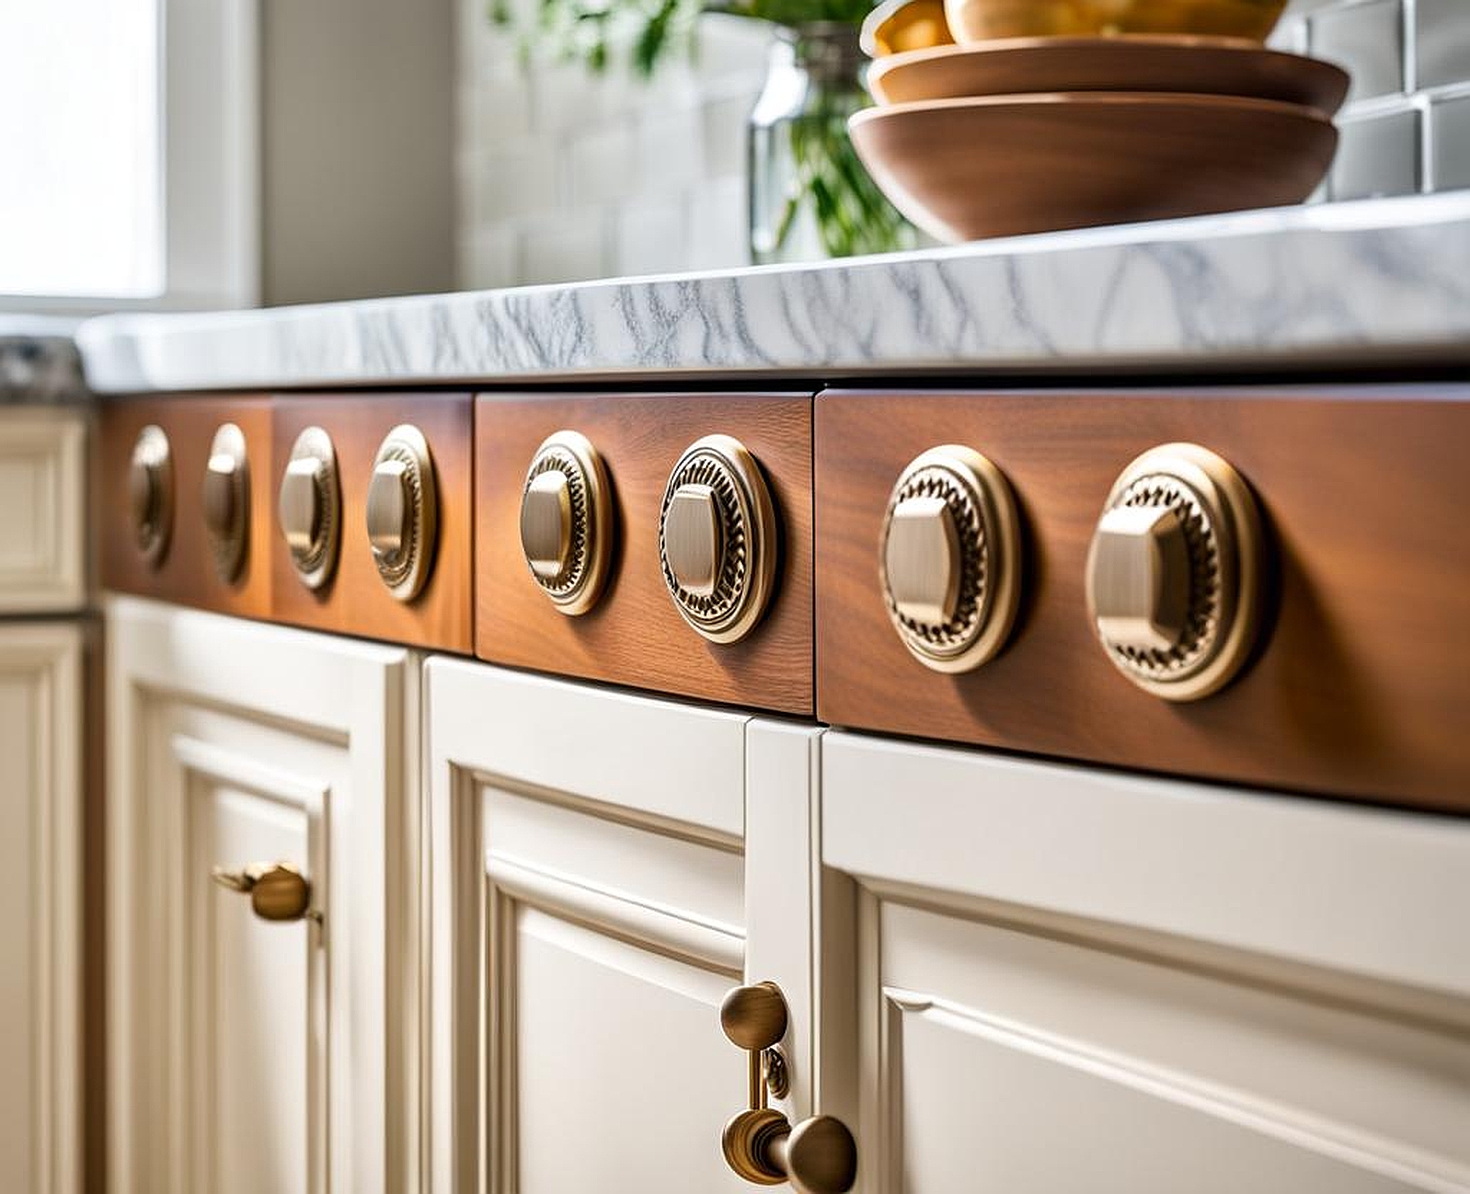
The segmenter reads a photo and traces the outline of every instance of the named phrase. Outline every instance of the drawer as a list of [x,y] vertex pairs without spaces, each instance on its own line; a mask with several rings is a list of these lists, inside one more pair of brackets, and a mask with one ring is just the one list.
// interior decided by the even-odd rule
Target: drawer
[[[816,402],[817,612],[818,715],[835,724],[1266,786],[1444,808],[1470,809],[1470,586],[1470,537],[1462,526],[1463,446],[1470,441],[1470,391],[1461,386],[1400,388],[986,393],[823,393]],[[1240,672],[1219,690],[1198,699],[1172,701],[1132,683],[1101,645],[1088,604],[1089,549],[1119,474],[1150,448],[1180,442],[1201,446],[1231,465],[1252,495],[1259,526],[1254,630],[1241,638]],[[1003,565],[1020,593],[1014,623],[998,652],[973,670],[945,673],[921,664],[896,634],[879,567],[889,496],[908,462],[937,445],[961,445],[986,457],[1014,496],[1020,540]]]
[[1134,1194],[1179,1191],[1364,1192],[1465,1190],[1470,1174],[1470,942],[1460,910],[1470,904],[1470,824],[1458,819],[1123,776],[832,732],[823,737],[823,862],[830,875],[846,877],[857,897],[851,918],[829,909],[828,942],[844,965],[825,979],[829,1007],[857,982],[847,1041],[856,1074],[864,1189],[947,1194],[990,1188],[1039,1194],[1076,1189]]
[[77,609],[86,604],[87,416],[77,411],[31,407],[0,408],[0,505],[9,515],[0,528],[0,613],[13,614]]
[[[476,654],[494,662],[790,713],[812,713],[812,585],[811,398],[805,394],[713,394],[703,395],[481,395],[476,403]],[[763,610],[754,607],[748,627],[733,641],[712,641],[687,621],[671,594],[661,553],[661,519],[674,470],[692,444],[712,435],[743,445],[770,500],[773,526],[763,532],[752,515],[751,531],[725,526],[718,553],[730,569],[739,551],[741,599],[751,598],[755,550],[767,553],[772,584]],[[590,519],[591,539],[572,529],[566,539],[570,553],[604,553],[605,578],[593,600],[579,611],[557,603],[532,573],[521,531],[523,502],[549,436],[574,431],[602,463],[605,514]],[[692,477],[726,484],[716,460],[713,472]],[[562,467],[580,474],[583,466],[564,461]]]

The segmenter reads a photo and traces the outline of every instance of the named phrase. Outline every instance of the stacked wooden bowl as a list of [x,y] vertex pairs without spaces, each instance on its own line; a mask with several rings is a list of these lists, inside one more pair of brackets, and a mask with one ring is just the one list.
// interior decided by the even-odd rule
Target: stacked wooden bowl
[[1264,48],[1261,42],[1281,12],[1280,0],[947,0],[894,0],[874,10],[863,30],[864,46],[873,57],[867,83],[878,104],[851,117],[849,128],[857,152],[884,193],[913,223],[946,242],[1298,203],[1312,192],[1331,163],[1338,136],[1331,120],[1347,93],[1348,76],[1331,63]]

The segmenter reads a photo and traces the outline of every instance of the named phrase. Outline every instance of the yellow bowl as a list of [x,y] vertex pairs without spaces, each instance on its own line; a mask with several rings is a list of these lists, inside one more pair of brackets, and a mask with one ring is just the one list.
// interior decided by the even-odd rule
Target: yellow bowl
[[1287,0],[944,0],[948,26],[957,43],[967,44],[999,38],[1050,36],[1090,36],[1116,34],[1199,34],[1264,40],[1275,27]]

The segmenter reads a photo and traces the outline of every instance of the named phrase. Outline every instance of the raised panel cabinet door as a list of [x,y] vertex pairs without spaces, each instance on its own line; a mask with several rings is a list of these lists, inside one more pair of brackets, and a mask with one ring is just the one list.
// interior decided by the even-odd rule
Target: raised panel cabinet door
[[1051,1193],[1070,1189],[1109,1194],[1392,1194],[1470,1191],[1470,822],[1425,814],[1340,807],[1309,800],[1155,780],[834,732],[822,740],[821,853],[827,871],[850,882],[856,901],[851,924],[827,926],[850,943],[845,954],[828,942],[826,985],[855,980],[856,1012],[845,1041],[832,1033],[824,1047],[854,1057],[862,1189],[870,1194]]
[[106,603],[108,666],[108,1173],[113,1194],[386,1194],[417,1189],[417,748],[419,659],[411,652],[116,597]]
[[[682,1194],[746,1189],[722,1159],[720,1130],[746,1099],[746,1057],[720,1030],[719,1008],[726,991],[747,979],[778,982],[791,1009],[792,1107],[801,1108],[810,1091],[809,1026],[810,839],[805,828],[814,787],[816,730],[759,723],[738,712],[708,709],[437,657],[426,664],[430,811],[430,1188],[438,1194],[565,1194]],[[771,849],[747,833],[760,817],[785,830],[784,818],[798,826],[799,840],[773,837]],[[798,866],[782,870],[782,850],[797,852]]]
[[45,1194],[73,1194],[82,1188],[81,1065],[82,742],[84,629],[68,623],[17,623],[0,626],[0,908],[0,1168],[0,1189]]
[[16,407],[0,410],[0,576],[0,614],[79,610],[87,601],[86,530],[88,414],[80,410]]

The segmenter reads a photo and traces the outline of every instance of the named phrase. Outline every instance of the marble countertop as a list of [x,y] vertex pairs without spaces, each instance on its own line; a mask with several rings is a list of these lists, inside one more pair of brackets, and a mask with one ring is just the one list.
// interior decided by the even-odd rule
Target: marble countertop
[[1330,366],[1366,362],[1448,365],[1470,359],[1470,191],[1437,195],[1301,207],[983,242],[947,249],[817,264],[209,314],[110,315],[87,321],[77,333],[90,383],[99,392],[202,389],[666,379],[674,376],[843,378],[945,371],[966,374],[1161,369],[1205,372],[1243,366]]
[[78,321],[64,318],[0,315],[0,404],[32,402],[73,402],[85,400],[88,396],[82,373],[82,365],[73,337]]

